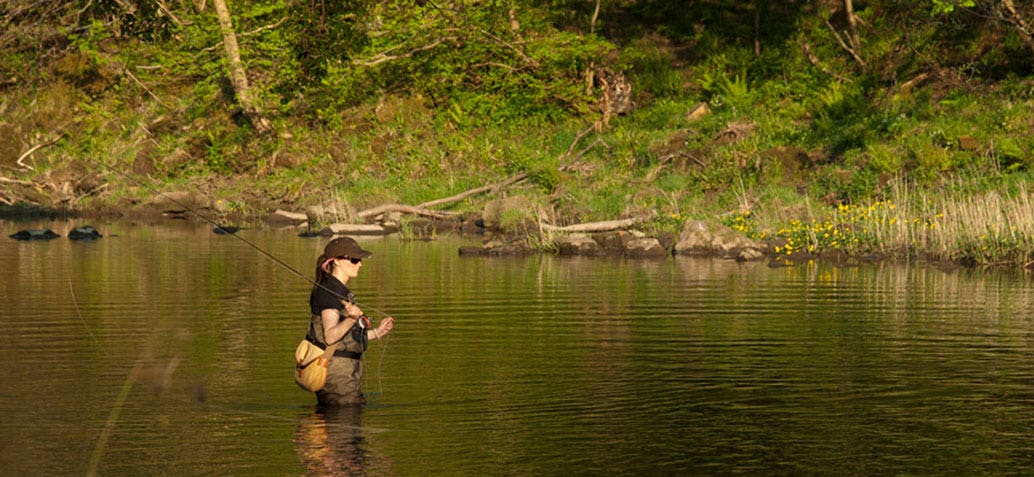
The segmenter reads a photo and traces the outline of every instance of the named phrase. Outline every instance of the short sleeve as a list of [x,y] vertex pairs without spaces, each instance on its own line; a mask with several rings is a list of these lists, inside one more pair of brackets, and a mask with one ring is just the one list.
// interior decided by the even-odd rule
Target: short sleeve
[[321,286],[314,287],[310,300],[311,311],[314,315],[318,315],[325,309],[334,309],[340,311],[344,309],[344,305],[340,297],[333,294],[336,293],[341,296],[347,296],[349,291],[341,282],[335,279],[321,281]]

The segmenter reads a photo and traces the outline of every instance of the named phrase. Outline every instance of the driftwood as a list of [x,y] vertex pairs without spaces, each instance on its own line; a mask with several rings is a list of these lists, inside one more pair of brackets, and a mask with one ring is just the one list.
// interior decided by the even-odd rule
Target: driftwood
[[639,223],[653,218],[656,214],[652,213],[647,215],[633,218],[598,222],[594,222],[578,224],[567,226],[555,226],[544,223],[539,224],[542,230],[548,232],[573,233],[581,233],[602,232],[626,229]]
[[451,212],[436,211],[420,207],[400,204],[385,204],[356,213],[358,218],[363,219],[374,217],[390,212],[399,212],[441,219],[454,217],[459,214]]
[[336,223],[328,226],[327,228],[333,235],[382,235],[388,232],[383,226],[374,224],[350,224]]

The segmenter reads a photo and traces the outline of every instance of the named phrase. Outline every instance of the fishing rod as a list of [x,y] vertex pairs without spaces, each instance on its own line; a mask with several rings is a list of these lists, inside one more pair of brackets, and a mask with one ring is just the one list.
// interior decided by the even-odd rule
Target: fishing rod
[[[290,265],[260,247],[254,243],[237,234],[236,231],[217,222],[164,192],[158,192],[161,196],[212,225],[226,233],[241,241],[253,249],[305,281],[328,292],[342,300],[361,306],[383,316],[391,316],[383,311],[355,300],[354,296],[344,296],[306,276]],[[99,161],[103,166],[140,187],[147,187],[131,176],[112,169],[105,164]]]

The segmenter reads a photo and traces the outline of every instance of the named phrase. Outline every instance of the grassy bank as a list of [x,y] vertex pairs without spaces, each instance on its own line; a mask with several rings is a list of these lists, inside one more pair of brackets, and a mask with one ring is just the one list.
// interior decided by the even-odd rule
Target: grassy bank
[[[836,254],[934,259],[976,265],[1029,266],[1034,231],[1025,213],[1034,181],[1034,63],[1019,29],[993,18],[994,5],[934,12],[924,3],[867,1],[857,13],[864,24],[849,55],[838,32],[847,27],[841,2],[792,3],[691,1],[685,9],[662,2],[604,4],[598,29],[591,7],[518,2],[451,11],[401,2],[347,3],[324,11],[313,5],[258,0],[232,5],[254,97],[268,116],[274,132],[259,134],[239,105],[220,48],[221,34],[213,14],[196,4],[174,5],[179,23],[159,11],[131,12],[87,2],[80,6],[46,2],[5,17],[11,27],[0,38],[4,79],[0,109],[0,205],[76,211],[137,211],[160,192],[187,191],[218,205],[212,212],[256,219],[276,208],[324,207],[330,219],[354,220],[356,211],[385,203],[418,204],[526,174],[525,181],[447,206],[452,211],[477,212],[494,196],[521,196],[530,203],[523,216],[506,218],[516,228],[531,219],[561,225],[657,214],[646,231],[673,234],[689,219],[724,223],[760,239],[778,240],[782,258]],[[617,111],[597,79],[605,73],[629,86],[628,107]],[[389,51],[411,51],[380,62]],[[458,20],[477,27],[455,29]]]

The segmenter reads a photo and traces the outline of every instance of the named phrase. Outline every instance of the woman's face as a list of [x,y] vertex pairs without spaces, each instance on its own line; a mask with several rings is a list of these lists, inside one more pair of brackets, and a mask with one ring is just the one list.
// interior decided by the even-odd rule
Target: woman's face
[[335,268],[342,270],[345,275],[350,278],[354,278],[358,276],[359,271],[362,265],[361,259],[357,259],[346,257],[339,257],[335,259]]

